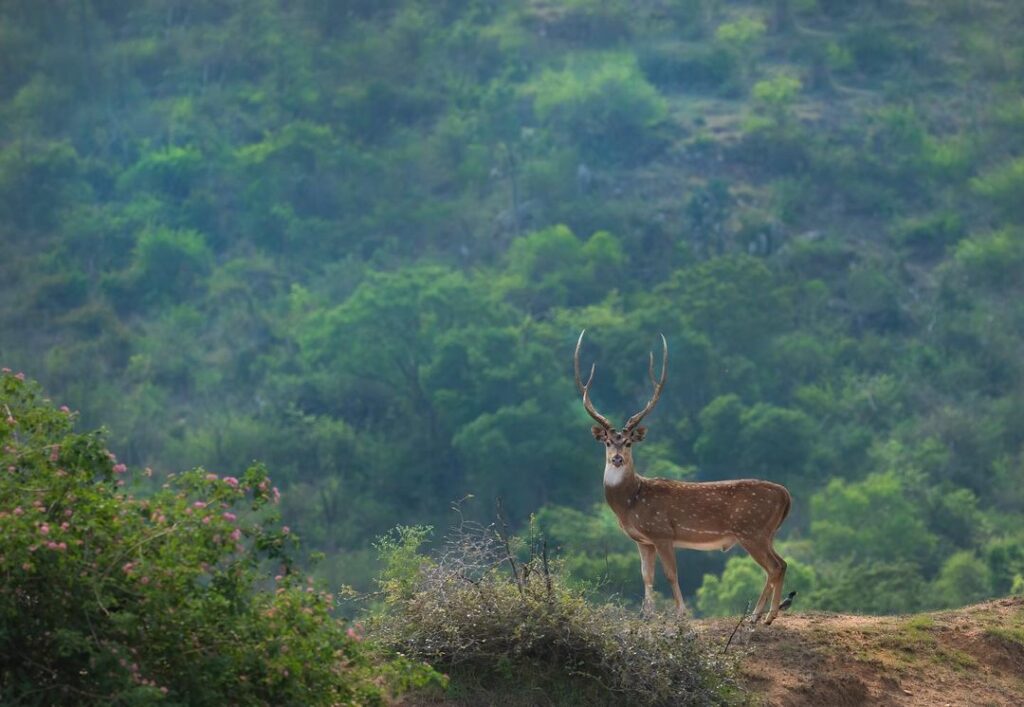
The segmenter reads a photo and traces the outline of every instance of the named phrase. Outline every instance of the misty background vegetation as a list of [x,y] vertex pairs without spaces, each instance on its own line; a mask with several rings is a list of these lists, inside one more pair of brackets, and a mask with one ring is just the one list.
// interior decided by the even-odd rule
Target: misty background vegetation
[[[621,422],[647,399],[646,356],[663,331],[670,345],[668,383],[636,455],[641,473],[680,479],[766,478],[786,484],[795,501],[780,544],[802,607],[885,613],[950,606],[1024,589],[1024,92],[1024,6],[1014,0],[529,0],[180,0],[1,1],[0,15],[0,362],[41,381],[49,396],[82,412],[82,427],[109,427],[111,447],[128,466],[164,474],[198,465],[225,475],[264,461],[283,493],[283,519],[326,558],[317,570],[327,582],[367,588],[376,570],[371,541],[397,524],[451,525],[453,501],[478,518],[492,518],[497,497],[515,529],[535,520],[574,577],[601,593],[635,600],[642,590],[637,553],[602,502],[602,457],[572,381],[571,353],[580,328],[589,329],[583,360],[598,362],[593,395],[600,411]],[[681,584],[703,614],[739,613],[763,583],[761,569],[737,552],[683,554]]]

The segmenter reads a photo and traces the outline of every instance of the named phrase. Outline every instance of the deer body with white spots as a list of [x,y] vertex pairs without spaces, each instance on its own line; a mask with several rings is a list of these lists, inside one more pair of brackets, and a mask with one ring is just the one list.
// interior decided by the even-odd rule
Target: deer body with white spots
[[644,477],[635,472],[631,446],[645,439],[646,429],[638,424],[654,408],[666,380],[668,348],[663,336],[663,360],[660,380],[654,380],[653,352],[650,357],[649,374],[654,390],[653,396],[641,411],[631,417],[621,429],[617,429],[595,409],[590,399],[590,389],[595,370],[594,365],[585,385],[580,377],[579,358],[584,332],[580,333],[574,356],[575,379],[588,414],[598,423],[592,429],[593,436],[606,447],[604,486],[606,500],[616,515],[621,528],[637,545],[641,559],[641,571],[645,588],[644,610],[647,614],[653,609],[655,557],[659,558],[672,590],[677,610],[682,615],[685,607],[678,582],[675,549],[726,550],[739,543],[766,572],[766,583],[754,609],[754,621],[758,621],[770,602],[765,624],[770,624],[778,614],[787,564],[773,547],[774,535],[789,513],[792,498],[786,488],[773,482],[751,479],[696,483]]

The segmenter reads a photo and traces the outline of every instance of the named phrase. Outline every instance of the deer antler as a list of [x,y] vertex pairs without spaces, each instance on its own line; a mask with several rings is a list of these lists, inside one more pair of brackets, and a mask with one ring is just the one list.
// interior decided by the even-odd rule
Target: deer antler
[[587,383],[583,385],[580,374],[580,369],[579,356],[583,338],[585,333],[585,329],[581,331],[575,350],[574,357],[574,364],[575,382],[582,396],[584,406],[589,415],[597,422],[607,430],[614,430],[613,426],[607,418],[597,412],[589,398],[590,386],[592,382],[596,368],[596,363],[592,365],[589,377]]
[[650,353],[648,374],[654,390],[652,397],[641,411],[629,418],[623,429],[624,432],[628,432],[637,426],[648,413],[653,409],[659,398],[666,380],[668,352],[667,341],[662,333],[661,335],[663,346],[663,358],[661,375],[659,381],[655,381],[653,370],[654,362],[653,352]]

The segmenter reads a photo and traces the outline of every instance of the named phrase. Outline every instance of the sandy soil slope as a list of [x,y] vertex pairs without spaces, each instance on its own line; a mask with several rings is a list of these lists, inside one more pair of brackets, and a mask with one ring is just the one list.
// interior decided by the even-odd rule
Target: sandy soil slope
[[[742,625],[729,650],[741,654],[741,674],[755,704],[826,706],[879,705],[1024,705],[1024,597],[996,600],[951,611],[896,617],[856,616],[815,612],[783,614],[772,626],[751,631]],[[710,641],[724,645],[736,625],[736,620],[717,619],[696,622]]]

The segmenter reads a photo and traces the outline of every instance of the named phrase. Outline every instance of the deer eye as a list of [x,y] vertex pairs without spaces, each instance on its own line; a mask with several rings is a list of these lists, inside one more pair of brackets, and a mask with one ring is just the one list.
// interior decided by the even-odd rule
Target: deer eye
[[611,442],[609,441],[605,441],[606,447],[610,447],[611,446]]
[[628,448],[631,447],[631,442],[626,442],[624,446]]

